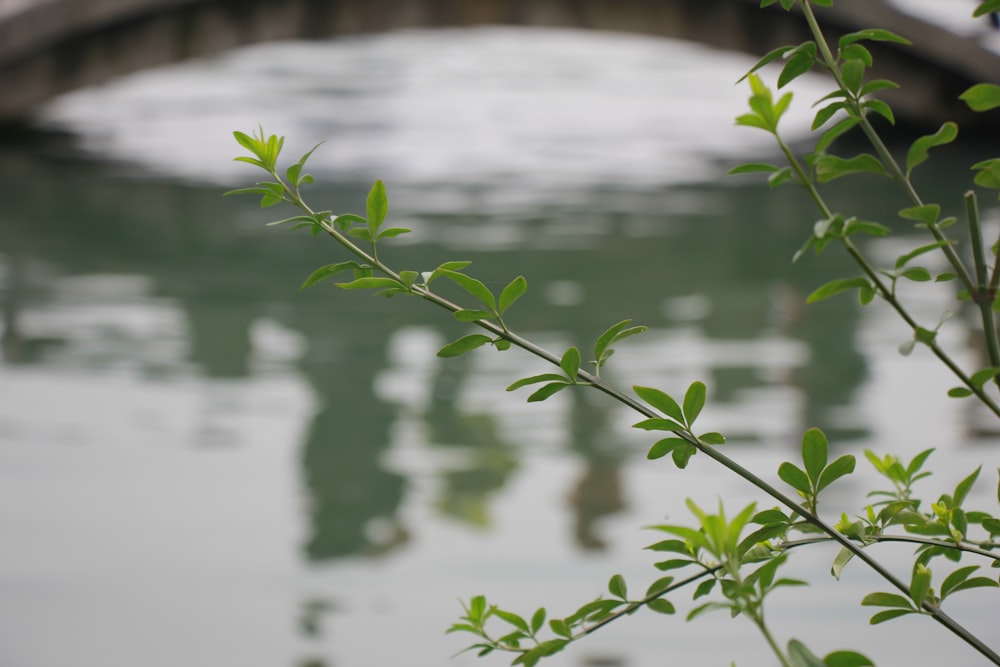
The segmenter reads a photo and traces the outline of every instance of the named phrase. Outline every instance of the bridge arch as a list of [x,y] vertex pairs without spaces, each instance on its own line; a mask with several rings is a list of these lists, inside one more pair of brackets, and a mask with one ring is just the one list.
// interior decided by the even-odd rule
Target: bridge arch
[[[98,4],[82,0],[0,0],[0,119],[4,122],[27,118],[33,110],[57,95],[142,69],[216,53],[257,42],[374,33],[414,27],[461,27],[494,24],[499,25],[564,27],[630,32],[696,41],[717,48],[761,54],[779,45],[799,43],[809,38],[802,18],[773,7],[762,11],[757,0],[475,0],[191,0],[120,0]],[[975,82],[1000,82],[1000,56],[970,40],[896,11],[880,0],[839,0],[833,8],[822,10],[820,16],[831,36],[873,26],[884,27],[914,39],[919,49],[889,44],[873,44],[879,76],[900,82],[901,90],[886,92],[899,116],[920,125],[933,125],[952,118],[967,127],[983,122],[983,116],[972,114],[955,100],[960,92]]]

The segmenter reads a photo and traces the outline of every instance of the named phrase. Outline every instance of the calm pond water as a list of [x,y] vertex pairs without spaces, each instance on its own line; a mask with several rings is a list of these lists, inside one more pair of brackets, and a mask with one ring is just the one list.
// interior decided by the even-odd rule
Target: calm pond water
[[[849,297],[806,308],[803,299],[816,285],[849,269],[835,254],[789,263],[817,215],[798,193],[724,175],[730,164],[771,155],[766,137],[731,126],[747,94],[733,84],[751,60],[678,42],[561,31],[486,29],[415,32],[327,42],[275,44],[146,73],[56,101],[39,120],[50,133],[4,146],[0,160],[0,298],[3,332],[0,392],[0,662],[4,667],[496,665],[504,658],[451,657],[467,639],[442,633],[461,611],[457,600],[477,594],[526,613],[543,603],[560,616],[599,594],[618,571],[637,589],[656,578],[645,524],[686,520],[682,501],[771,504],[700,456],[683,472],[643,457],[652,439],[628,428],[636,417],[596,395],[565,391],[540,407],[502,389],[516,378],[545,370],[525,354],[484,351],[455,360],[438,360],[435,350],[467,329],[423,304],[340,292],[330,285],[296,290],[311,269],[340,258],[333,244],[272,228],[253,202],[219,196],[258,177],[238,163],[231,131],[256,127],[288,135],[289,155],[323,140],[308,197],[323,209],[360,210],[373,177],[388,181],[392,221],[415,229],[386,252],[393,262],[424,271],[452,258],[472,260],[474,273],[496,288],[523,273],[531,288],[511,313],[511,326],[553,349],[588,348],[605,326],[630,317],[652,330],[620,345],[607,374],[622,385],[649,384],[677,393],[697,378],[710,387],[704,426],[728,433],[734,457],[769,476],[810,425],[825,428],[838,452],[915,452],[935,446],[940,475],[924,487],[935,498],[977,466],[997,467],[996,429],[967,403],[940,400],[951,379],[921,351],[906,359],[893,352],[907,335],[884,308],[859,309]],[[984,664],[955,640],[918,618],[870,629],[858,599],[880,583],[856,566],[836,585],[826,573],[833,553],[796,554],[789,571],[812,580],[813,588],[777,597],[771,617],[780,636],[806,640],[818,653],[852,646],[884,665]],[[762,642],[744,623],[719,617],[693,622],[642,613],[581,643],[548,665],[771,665]],[[921,178],[932,199],[958,211],[969,164],[995,145],[950,148]],[[831,194],[844,210],[889,219],[902,204],[860,178]],[[958,600],[953,614],[988,639],[996,639],[996,594],[973,591]],[[830,490],[829,511],[856,513],[875,478],[867,470]],[[823,80],[806,80],[789,124],[791,138],[801,137]],[[945,287],[920,290],[915,309],[933,324],[949,297]],[[959,317],[942,334],[961,359],[974,363]],[[902,247],[897,239],[869,247],[887,263]],[[992,480],[983,480],[970,503],[990,507]]]

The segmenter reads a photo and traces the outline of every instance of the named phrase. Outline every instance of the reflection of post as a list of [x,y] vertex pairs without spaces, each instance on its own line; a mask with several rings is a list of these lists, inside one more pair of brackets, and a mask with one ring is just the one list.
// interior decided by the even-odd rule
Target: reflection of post
[[[605,542],[596,534],[595,526],[599,518],[622,511],[626,507],[621,494],[620,462],[625,452],[607,440],[606,413],[594,404],[595,392],[579,390],[562,392],[573,397],[569,427],[572,449],[583,455],[588,466],[568,499],[576,511],[575,524],[575,534],[578,545],[584,550],[604,550]],[[597,400],[605,398],[600,395]]]
[[464,355],[437,365],[438,372],[433,378],[428,409],[425,414],[429,443],[439,447],[463,447],[469,454],[466,465],[459,469],[442,472],[442,495],[437,502],[437,507],[446,516],[457,519],[478,527],[487,527],[490,521],[487,502],[491,496],[503,488],[511,475],[518,467],[516,449],[500,437],[494,416],[489,414],[469,414],[456,410],[456,401],[474,358],[473,355]]
[[7,271],[7,284],[0,289],[0,324],[2,324],[2,334],[0,334],[0,350],[3,360],[9,363],[17,363],[23,359],[23,341],[18,326],[18,311],[17,302],[18,284],[20,276],[20,264],[16,256],[11,256]]
[[381,554],[408,542],[408,533],[396,516],[404,491],[404,477],[382,469],[381,458],[389,443],[389,429],[396,411],[373,395],[372,378],[383,363],[387,336],[374,335],[379,327],[359,326],[340,329],[332,336],[328,327],[308,332],[310,348],[301,368],[316,391],[318,406],[303,448],[302,461],[313,531],[304,549],[310,560],[324,560],[356,554]]

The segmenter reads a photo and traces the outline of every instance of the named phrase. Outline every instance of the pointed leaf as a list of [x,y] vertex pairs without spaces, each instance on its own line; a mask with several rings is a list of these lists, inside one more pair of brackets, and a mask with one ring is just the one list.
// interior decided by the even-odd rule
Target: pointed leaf
[[565,382],[565,378],[564,376],[552,373],[542,374],[523,378],[513,383],[506,388],[506,391],[512,391],[528,385],[544,382],[557,381]]
[[693,424],[703,408],[706,400],[706,386],[701,381],[695,381],[689,387],[685,394],[683,405],[683,413],[689,426]]
[[822,490],[841,477],[853,473],[856,465],[856,458],[852,455],[848,454],[840,457],[823,470],[817,485],[817,492]]
[[914,168],[928,159],[930,148],[946,144],[954,141],[958,134],[958,126],[950,121],[943,124],[934,134],[923,136],[914,141],[908,152],[906,162],[906,171],[907,177]]
[[913,610],[895,609],[882,611],[872,616],[869,622],[872,625],[876,625],[908,614],[917,613]]
[[554,382],[543,386],[528,397],[527,402],[538,402],[546,400],[546,399],[570,385],[564,381],[562,382]]
[[831,281],[819,287],[807,297],[806,302],[808,304],[815,303],[845,291],[857,288],[862,289],[870,287],[870,284],[866,278],[856,277],[857,278],[841,279]]
[[441,348],[437,353],[437,357],[451,357],[458,356],[483,345],[491,342],[491,338],[481,334],[470,334],[459,339]]
[[386,190],[384,182],[380,180],[376,180],[371,189],[368,196],[366,209],[369,227],[373,236],[373,238],[387,215],[388,206]]
[[819,182],[824,183],[855,173],[868,172],[886,175],[883,165],[877,158],[870,154],[863,153],[849,159],[831,155],[822,155],[816,160],[815,167],[816,175]]
[[619,574],[615,574],[610,580],[608,586],[609,592],[614,596],[623,600],[628,600],[627,591],[627,586],[623,576]]
[[579,372],[579,368],[581,360],[581,356],[577,347],[570,347],[563,355],[560,362],[560,366],[566,375],[571,381],[575,381],[576,377]]
[[438,268],[434,273],[447,278],[457,284],[468,293],[477,299],[491,311],[496,311],[496,306],[495,297],[485,285],[480,281],[467,275],[450,270]]
[[828,449],[828,442],[822,431],[817,428],[811,428],[804,433],[801,446],[803,461],[806,474],[811,482],[817,483],[822,472],[827,463]]
[[672,452],[679,447],[685,447],[690,445],[686,440],[679,438],[665,438],[653,444],[647,454],[647,459],[652,460],[661,458]]
[[527,291],[527,280],[522,276],[518,276],[502,290],[499,299],[499,304],[498,311],[502,314],[522,295]]
[[873,662],[865,656],[859,653],[851,651],[835,651],[826,655],[823,659],[823,664],[827,667],[875,667]]
[[784,462],[779,466],[778,473],[779,477],[788,484],[797,490],[807,495],[811,493],[811,488],[809,480],[805,472],[790,462]]
[[647,603],[647,608],[654,612],[669,615],[675,613],[675,608],[673,604],[667,600],[662,598],[657,598]]
[[867,594],[861,602],[861,606],[871,606],[892,607],[913,610],[912,602],[908,599],[900,595],[896,594],[880,592]]
[[843,569],[846,565],[855,555],[853,551],[843,546],[835,558],[831,567],[831,573],[835,578],[839,580]]
[[683,412],[680,407],[673,398],[658,389],[639,386],[634,386],[633,388],[637,395],[644,401],[669,417],[680,423],[685,423]]
[[978,112],[987,111],[1000,106],[1000,86],[989,83],[981,83],[973,86],[961,94],[958,98],[965,102],[971,110]]
[[343,271],[351,269],[357,269],[361,267],[357,262],[350,261],[326,265],[315,270],[303,283],[299,288],[303,290],[311,286]]

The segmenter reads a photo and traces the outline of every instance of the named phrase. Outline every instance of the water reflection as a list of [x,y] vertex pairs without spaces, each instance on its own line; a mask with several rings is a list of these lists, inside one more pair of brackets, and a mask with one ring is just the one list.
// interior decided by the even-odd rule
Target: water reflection
[[[360,589],[396,566],[415,597],[441,594],[419,588],[413,570],[451,586],[444,597],[468,593],[460,576],[479,561],[461,541],[470,533],[485,541],[504,528],[505,504],[547,460],[564,475],[539,484],[550,494],[517,518],[522,530],[557,505],[566,538],[551,536],[548,551],[615,557],[606,519],[637,510],[627,471],[649,443],[627,429],[633,417],[595,394],[564,392],[542,411],[498,390],[518,377],[540,372],[538,364],[520,354],[485,352],[442,362],[432,352],[467,329],[419,303],[339,292],[328,283],[300,293],[294,289],[312,268],[336,259],[332,245],[260,226],[265,219],[251,202],[220,198],[221,186],[150,174],[132,165],[92,160],[47,135],[41,145],[12,148],[0,156],[0,313],[3,317],[0,434],[27,450],[42,420],[23,408],[48,396],[30,377],[60,385],[77,370],[87,379],[92,413],[79,417],[83,432],[105,422],[173,423],[178,395],[198,403],[200,425],[154,440],[178,448],[233,456],[245,449],[262,401],[239,401],[239,392],[259,381],[293,377],[302,391],[276,409],[303,417],[267,444],[270,449],[294,448],[291,517],[300,531],[290,539],[311,576],[290,615],[313,656],[324,641],[350,642],[349,619],[374,627],[406,603]],[[623,343],[606,374],[615,381],[661,386],[676,393],[695,377],[706,380],[712,394],[705,427],[726,431],[735,447],[795,449],[802,429],[820,425],[839,449],[869,438],[880,425],[857,402],[873,369],[856,340],[873,326],[847,297],[804,309],[801,304],[810,288],[850,269],[835,255],[788,265],[815,216],[811,203],[791,189],[779,196],[753,180],[724,179],[724,165],[699,155],[698,178],[658,179],[640,165],[645,178],[603,179],[608,165],[581,179],[529,178],[547,170],[538,159],[523,176],[507,180],[489,164],[486,179],[428,181],[419,164],[389,185],[395,218],[418,231],[387,253],[415,270],[429,269],[448,259],[472,259],[475,273],[496,289],[521,272],[532,286],[511,314],[514,327],[556,349],[575,344],[585,351],[607,326],[627,317],[651,327],[650,333]],[[369,183],[343,167],[336,156],[309,197],[325,206],[359,209]],[[892,216],[902,203],[886,200],[874,184],[860,179],[830,194],[839,206],[874,218]],[[961,184],[971,151],[923,175],[931,200]],[[119,373],[136,379],[148,401],[139,415],[105,387]],[[552,565],[542,553],[531,566],[569,572],[587,561],[574,555]],[[506,568],[520,566],[511,556],[534,547],[529,534],[497,557]],[[276,539],[272,522],[241,549],[244,556]],[[219,485],[241,476],[234,457],[219,467]],[[634,664],[629,658],[594,656],[592,664]],[[307,658],[299,665],[341,664],[335,659]],[[645,136],[628,145],[643,156]],[[228,573],[235,565],[226,560],[212,574]],[[373,577],[356,568],[382,566]],[[128,441],[145,454],[150,443]],[[173,397],[161,407],[157,390]]]

